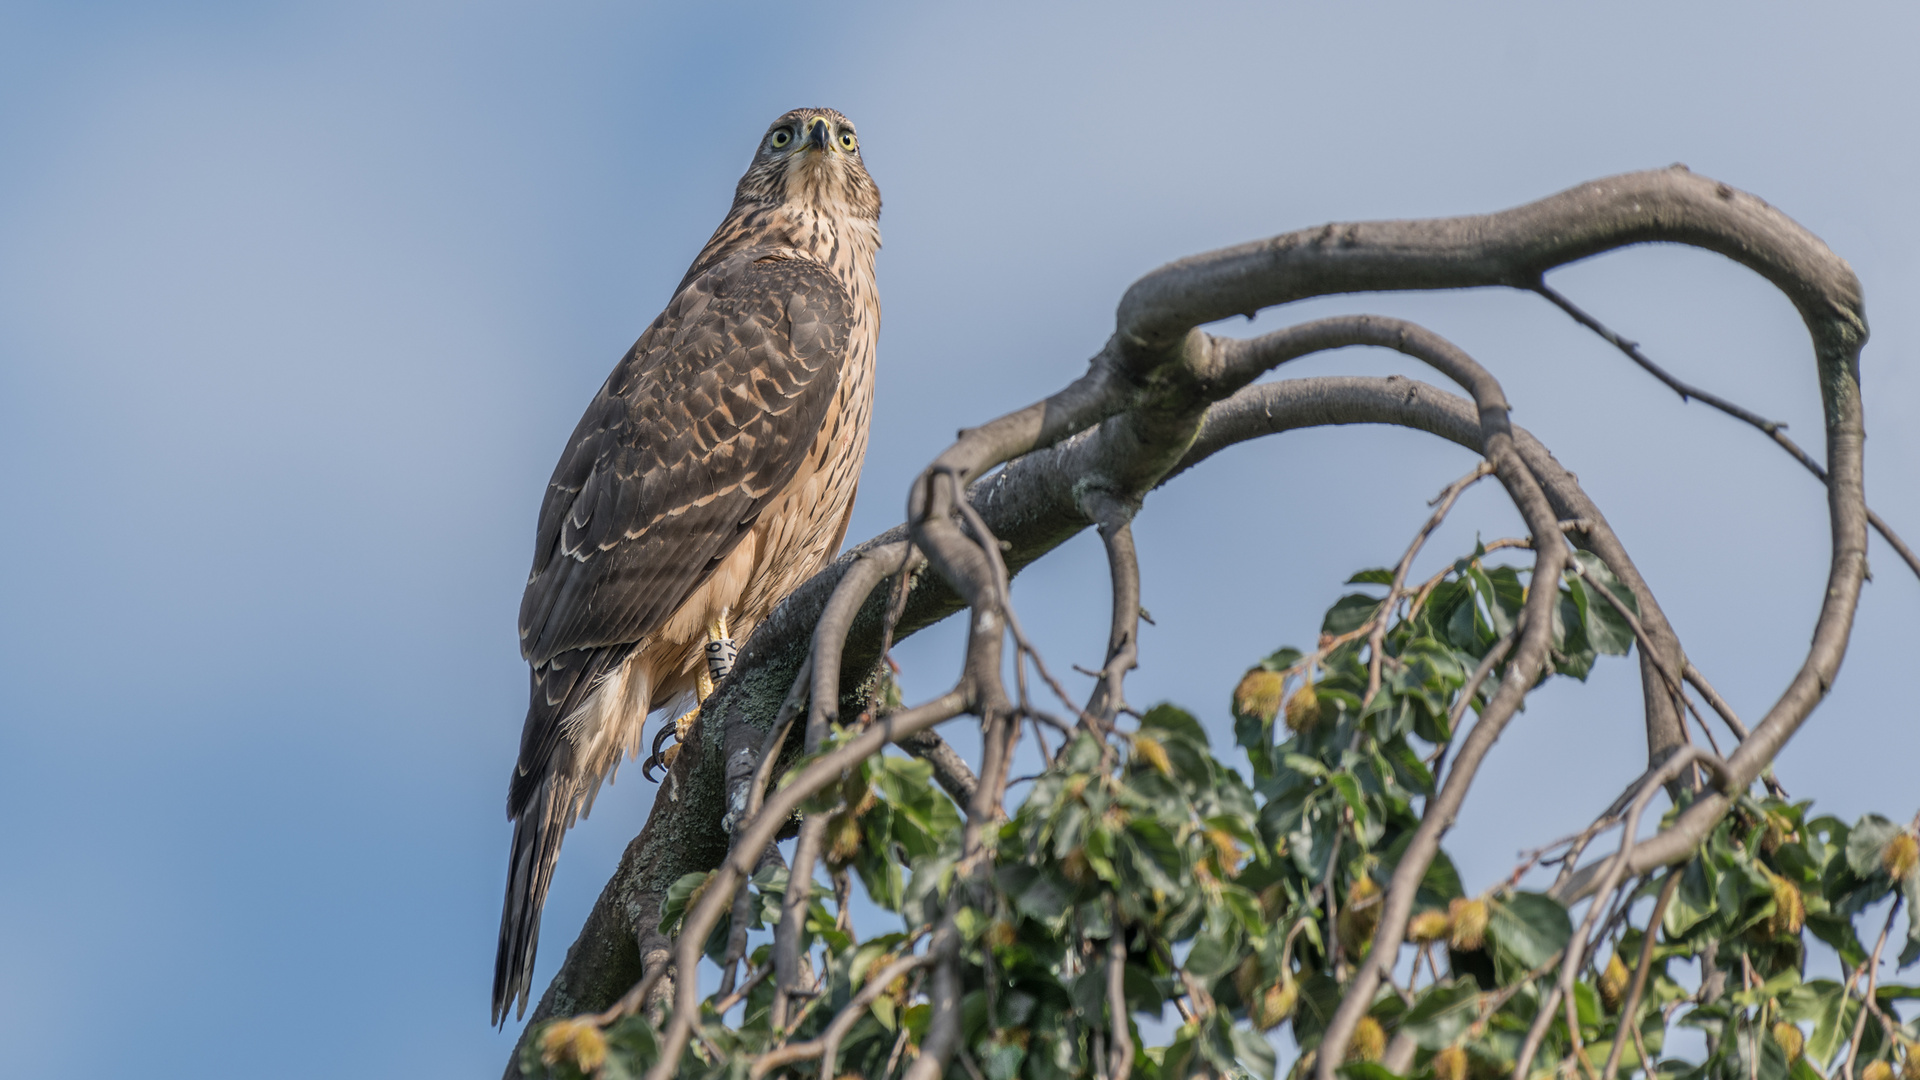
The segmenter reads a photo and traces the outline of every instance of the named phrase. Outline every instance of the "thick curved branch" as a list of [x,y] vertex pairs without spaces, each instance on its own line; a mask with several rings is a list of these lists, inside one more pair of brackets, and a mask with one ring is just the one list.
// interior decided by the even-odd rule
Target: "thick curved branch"
[[848,568],[831,593],[812,635],[812,681],[804,747],[809,753],[818,747],[831,725],[839,720],[840,681],[843,656],[851,626],[876,587],[887,577],[904,569],[903,560],[910,556],[909,544],[897,542],[867,549]]
[[1531,291],[1547,271],[1606,251],[1648,241],[1682,243],[1718,252],[1758,272],[1784,293],[1816,332],[1817,348],[1842,360],[1866,338],[1859,283],[1849,267],[1809,232],[1763,200],[1678,166],[1601,179],[1507,211],[1454,218],[1335,224],[1297,231],[1176,261],[1137,281],[1119,305],[1117,337],[1145,350],[1169,350],[1182,342],[1193,327],[1292,301],[1341,293],[1504,286]]

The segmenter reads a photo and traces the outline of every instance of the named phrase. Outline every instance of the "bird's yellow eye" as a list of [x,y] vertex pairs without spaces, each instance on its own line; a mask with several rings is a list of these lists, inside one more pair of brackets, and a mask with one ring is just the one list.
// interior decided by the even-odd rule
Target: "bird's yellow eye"
[[842,132],[839,137],[839,141],[842,148],[848,151],[856,149],[857,141],[854,135],[850,132]]
[[792,139],[792,135],[790,131],[783,128],[773,133],[770,139],[770,144],[773,148],[777,149],[785,147]]

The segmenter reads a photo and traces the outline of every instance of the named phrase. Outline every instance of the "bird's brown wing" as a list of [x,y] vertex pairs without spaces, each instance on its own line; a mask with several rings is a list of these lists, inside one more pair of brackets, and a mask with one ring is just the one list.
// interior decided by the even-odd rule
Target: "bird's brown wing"
[[616,368],[581,419],[551,479],[539,520],[534,563],[521,608],[519,634],[535,680],[518,773],[538,775],[558,736],[561,722],[637,642],[660,627],[733,549],[762,510],[791,480],[816,439],[836,391],[853,315],[849,293],[825,266],[808,259],[753,248],[716,266],[686,284]]

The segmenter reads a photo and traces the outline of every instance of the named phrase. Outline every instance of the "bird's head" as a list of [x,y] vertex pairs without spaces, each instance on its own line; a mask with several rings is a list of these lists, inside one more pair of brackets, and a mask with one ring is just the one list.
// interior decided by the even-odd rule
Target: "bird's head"
[[737,188],[736,201],[769,204],[800,203],[837,215],[847,214],[877,221],[880,208],[880,193],[862,163],[858,136],[852,121],[833,109],[810,108],[792,110],[777,119],[763,136],[753,161]]

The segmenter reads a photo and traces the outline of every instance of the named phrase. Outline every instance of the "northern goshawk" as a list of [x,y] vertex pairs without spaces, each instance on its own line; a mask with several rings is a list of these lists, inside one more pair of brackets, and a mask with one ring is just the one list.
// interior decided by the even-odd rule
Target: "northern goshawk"
[[660,314],[615,368],[580,420],[551,478],[539,516],[533,565],[518,619],[523,656],[531,667],[531,700],[507,800],[514,831],[492,995],[494,1023],[527,1004],[543,904],[564,833],[590,807],[600,784],[641,747],[643,721],[651,710],[704,698],[732,660],[733,635],[746,636],[788,592],[816,572],[842,543],[867,443],[879,309],[874,273],[881,196],[863,164],[853,123],[833,109],[798,109],[777,119],[764,136],[723,220]]

